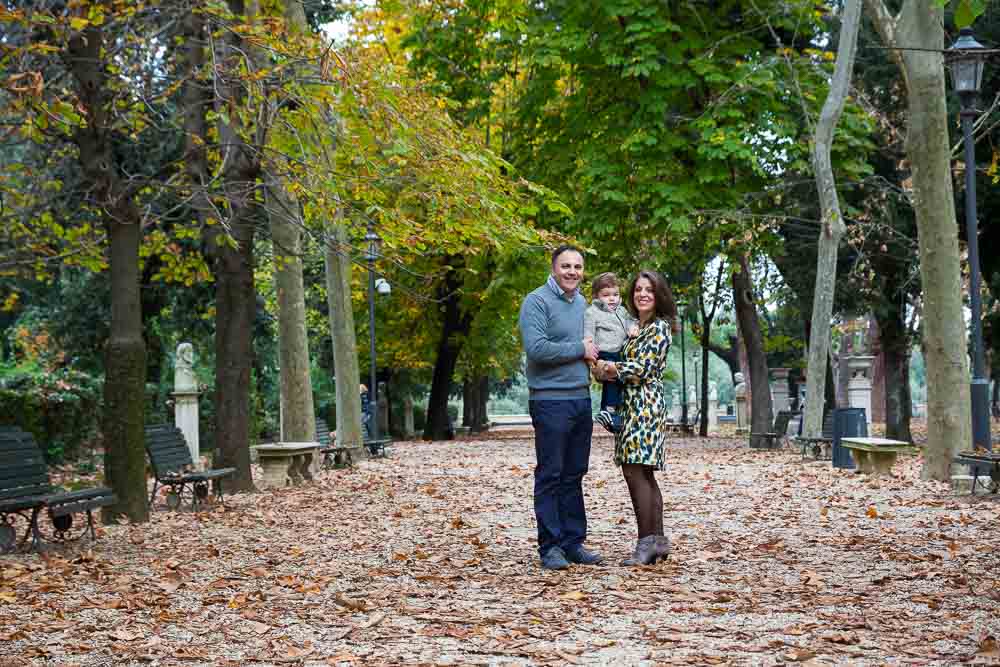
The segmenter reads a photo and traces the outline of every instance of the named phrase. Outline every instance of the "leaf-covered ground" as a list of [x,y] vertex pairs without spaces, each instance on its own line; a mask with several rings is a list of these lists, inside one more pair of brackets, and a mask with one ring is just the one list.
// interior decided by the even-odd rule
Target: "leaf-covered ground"
[[796,451],[756,452],[734,439],[674,439],[661,481],[665,499],[665,525],[675,544],[671,561],[640,570],[620,567],[634,543],[634,527],[623,482],[611,461],[611,439],[596,437],[586,487],[592,547],[605,554],[610,564],[555,573],[537,567],[531,501],[533,450],[529,434],[498,431],[488,440],[396,444],[390,458],[323,473],[317,484],[282,491],[230,497],[225,508],[203,513],[157,511],[149,525],[108,527],[96,544],[47,554],[0,556],[0,665],[539,664],[946,664],[1000,661],[1000,499],[954,495],[944,484],[919,481],[919,459],[909,456],[896,467],[897,479],[875,480],[801,459]]

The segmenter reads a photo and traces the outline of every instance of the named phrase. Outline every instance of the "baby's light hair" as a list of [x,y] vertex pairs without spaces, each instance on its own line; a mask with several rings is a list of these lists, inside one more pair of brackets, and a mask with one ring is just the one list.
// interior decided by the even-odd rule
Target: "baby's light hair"
[[620,283],[618,278],[614,272],[605,272],[600,274],[593,280],[591,288],[591,294],[593,298],[596,298],[601,290],[609,287],[620,288]]

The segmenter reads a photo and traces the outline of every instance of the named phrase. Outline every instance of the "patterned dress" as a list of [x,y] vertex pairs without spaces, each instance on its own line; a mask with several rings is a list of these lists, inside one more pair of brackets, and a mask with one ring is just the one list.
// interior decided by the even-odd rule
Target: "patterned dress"
[[637,336],[628,340],[622,351],[623,361],[618,363],[619,376],[624,384],[624,394],[621,409],[623,427],[621,432],[617,434],[614,460],[616,464],[638,464],[652,466],[660,470],[664,468],[665,428],[666,418],[665,401],[662,377],[666,368],[667,354],[671,341],[669,326],[665,321],[657,319],[641,328]]

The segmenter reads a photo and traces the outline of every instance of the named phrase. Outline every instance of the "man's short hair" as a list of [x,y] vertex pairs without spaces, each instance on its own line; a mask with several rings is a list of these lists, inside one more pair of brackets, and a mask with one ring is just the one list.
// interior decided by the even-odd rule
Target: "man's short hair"
[[605,272],[598,275],[593,281],[591,287],[591,295],[596,298],[600,291],[606,288],[616,288],[620,287],[620,283],[616,274],[612,272]]
[[559,256],[566,252],[575,252],[581,255],[583,254],[581,250],[575,246],[567,244],[563,244],[556,248],[553,252],[551,258],[551,265],[554,267]]

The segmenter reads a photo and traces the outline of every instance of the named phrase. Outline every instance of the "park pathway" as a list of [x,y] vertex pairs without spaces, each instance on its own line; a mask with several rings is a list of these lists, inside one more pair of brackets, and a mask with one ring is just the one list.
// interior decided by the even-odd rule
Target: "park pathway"
[[660,477],[665,497],[665,524],[676,549],[670,562],[639,570],[617,566],[633,545],[634,530],[624,486],[611,460],[612,440],[596,437],[586,488],[592,547],[605,554],[611,564],[556,573],[538,569],[531,506],[533,448],[527,434],[507,430],[484,439],[444,443],[398,443],[388,458],[324,473],[316,485],[232,498],[223,509],[201,514],[157,512],[149,525],[110,527],[90,551],[0,557],[0,665],[237,665],[650,664],[997,664],[1000,660],[1000,500],[953,495],[944,484],[919,481],[919,460],[911,456],[896,466],[897,479],[879,480],[832,469],[828,462],[802,462],[795,451],[753,452],[741,440],[673,440],[666,470]]

